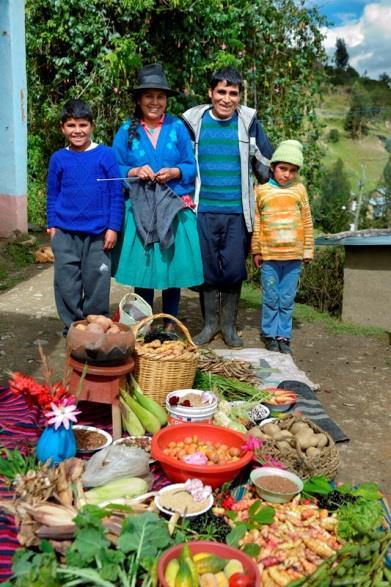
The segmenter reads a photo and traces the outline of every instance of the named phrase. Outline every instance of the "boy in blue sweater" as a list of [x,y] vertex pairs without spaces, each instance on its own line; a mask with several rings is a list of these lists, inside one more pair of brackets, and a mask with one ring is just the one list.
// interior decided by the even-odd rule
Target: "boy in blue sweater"
[[54,287],[56,304],[59,315],[64,324],[64,337],[71,323],[84,318],[89,314],[97,314],[108,315],[111,271],[111,251],[117,242],[117,233],[121,230],[123,217],[124,199],[120,181],[97,181],[101,179],[118,178],[120,174],[114,153],[110,147],[93,143],[92,136],[94,126],[92,112],[88,104],[81,100],[71,100],[64,105],[61,115],[61,130],[67,140],[68,146],[55,152],[50,159],[47,182],[47,214],[48,230],[54,255]]

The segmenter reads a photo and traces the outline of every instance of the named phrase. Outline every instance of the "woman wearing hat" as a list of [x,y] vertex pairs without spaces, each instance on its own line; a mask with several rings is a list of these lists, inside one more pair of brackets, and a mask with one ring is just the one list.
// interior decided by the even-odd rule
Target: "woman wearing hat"
[[180,298],[180,288],[200,285],[203,281],[202,263],[196,223],[196,216],[192,208],[192,198],[196,173],[196,166],[191,142],[187,129],[180,119],[166,112],[167,98],[177,93],[169,87],[161,64],[153,64],[142,67],[138,74],[138,84],[132,91],[136,104],[133,116],[122,125],[115,136],[113,146],[121,171],[121,176],[127,179],[128,196],[125,207],[125,219],[122,240],[114,274],[115,279],[122,284],[135,286],[135,293],[141,295],[152,307],[155,289],[162,289],[163,312],[177,316]]

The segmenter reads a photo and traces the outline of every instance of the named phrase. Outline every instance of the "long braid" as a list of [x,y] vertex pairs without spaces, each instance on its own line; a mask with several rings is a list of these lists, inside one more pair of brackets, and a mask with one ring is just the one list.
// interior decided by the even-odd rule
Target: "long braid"
[[136,104],[132,118],[132,120],[131,124],[129,128],[128,139],[128,147],[131,148],[133,140],[136,138],[140,138],[138,132],[137,133],[137,128],[140,122],[142,116],[142,112],[140,107],[139,104]]

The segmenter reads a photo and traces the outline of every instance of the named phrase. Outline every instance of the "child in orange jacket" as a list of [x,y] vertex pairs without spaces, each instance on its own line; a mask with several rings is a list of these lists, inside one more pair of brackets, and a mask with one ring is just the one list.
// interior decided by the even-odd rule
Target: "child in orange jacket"
[[271,162],[272,176],[267,183],[259,186],[255,189],[256,203],[256,215],[251,247],[254,265],[261,269],[260,276],[262,291],[261,337],[267,350],[290,353],[290,342],[292,331],[292,318],[294,303],[302,265],[311,261],[314,253],[314,244],[312,218],[307,192],[303,184],[295,181],[297,174],[303,163],[303,154],[301,142],[294,140],[286,140],[279,144],[272,157]]

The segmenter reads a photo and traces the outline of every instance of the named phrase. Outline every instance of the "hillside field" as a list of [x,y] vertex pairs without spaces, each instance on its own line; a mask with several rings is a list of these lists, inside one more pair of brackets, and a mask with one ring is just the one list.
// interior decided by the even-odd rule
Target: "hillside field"
[[[326,151],[324,163],[327,168],[339,158],[343,160],[345,168],[349,175],[352,191],[357,193],[361,177],[365,194],[384,184],[382,173],[389,156],[384,147],[384,141],[380,137],[391,137],[391,120],[379,121],[370,121],[369,126],[369,131],[368,135],[359,140],[354,140],[349,137],[344,129],[344,121],[350,105],[350,95],[344,87],[335,87],[332,93],[325,96],[319,109],[318,113],[325,125],[323,135],[322,144]],[[327,142],[327,134],[332,127],[340,132],[340,140],[336,143]]]

